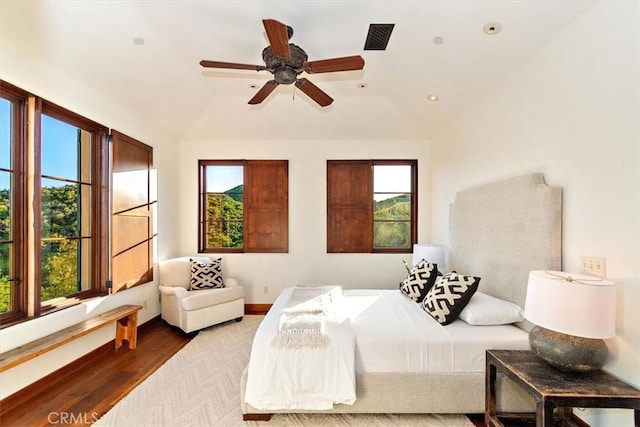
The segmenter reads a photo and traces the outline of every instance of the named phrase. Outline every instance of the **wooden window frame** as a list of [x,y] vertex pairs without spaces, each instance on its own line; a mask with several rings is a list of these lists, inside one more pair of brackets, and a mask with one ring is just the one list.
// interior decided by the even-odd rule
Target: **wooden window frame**
[[[198,206],[198,253],[288,253],[288,160],[198,160],[199,171]],[[243,248],[214,248],[206,246],[206,226],[205,221],[206,193],[206,166],[243,166]]]
[[[107,291],[105,285],[107,278],[106,270],[103,266],[107,247],[102,241],[101,236],[105,235],[108,218],[107,200],[108,188],[104,172],[107,168],[107,144],[108,128],[53,103],[36,98],[36,122],[39,129],[36,133],[38,146],[35,155],[35,190],[34,211],[41,213],[40,199],[41,195],[40,181],[42,160],[40,156],[42,152],[39,147],[41,143],[41,116],[45,114],[56,119],[85,130],[91,134],[91,192],[90,225],[91,247],[90,288],[67,296],[61,300],[42,305],[39,278],[36,284],[34,299],[34,312],[36,316],[52,312],[68,306],[77,304],[80,300],[106,294]],[[41,252],[37,249],[33,254],[35,269],[35,277],[41,278]],[[40,229],[40,215],[36,215],[36,226],[34,232],[35,242],[41,242]]]
[[[77,304],[84,299],[107,294],[106,283],[109,275],[107,257],[109,185],[108,172],[108,128],[60,106],[0,80],[1,96],[10,101],[15,108],[13,120],[14,133],[13,140],[13,168],[14,172],[12,226],[15,233],[14,240],[17,244],[14,248],[12,261],[13,275],[19,279],[19,289],[14,294],[14,303],[11,311],[0,314],[0,328],[54,312]],[[90,215],[91,257],[88,289],[43,304],[41,300],[41,202],[41,127],[42,113],[91,133],[91,186]]]
[[[327,160],[327,253],[411,253],[413,246],[417,241],[417,218],[418,194],[417,181],[418,173],[417,168],[418,164],[417,160],[386,160]],[[373,167],[381,165],[402,165],[411,166],[411,214],[410,237],[411,241],[408,248],[375,248],[373,238],[374,217],[373,212]]]
[[27,295],[28,289],[25,285],[27,277],[26,260],[26,227],[27,219],[25,215],[21,214],[27,208],[25,197],[27,189],[27,180],[25,175],[26,153],[26,146],[23,142],[26,138],[26,122],[27,102],[29,95],[26,91],[0,80],[0,86],[1,96],[12,103],[12,137],[10,143],[12,147],[12,166],[13,180],[11,188],[12,208],[11,218],[12,230],[12,267],[14,291],[12,293],[11,310],[0,314],[0,325],[16,322],[26,317]]

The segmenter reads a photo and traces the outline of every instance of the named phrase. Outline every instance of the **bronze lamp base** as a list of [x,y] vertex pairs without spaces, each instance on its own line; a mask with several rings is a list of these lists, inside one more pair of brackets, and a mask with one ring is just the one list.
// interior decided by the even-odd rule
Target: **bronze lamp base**
[[550,364],[562,370],[576,372],[586,372],[602,368],[608,355],[608,350],[606,344],[602,339],[597,339],[585,338],[561,333],[536,326],[529,332],[529,341],[532,351],[539,357],[546,361]]

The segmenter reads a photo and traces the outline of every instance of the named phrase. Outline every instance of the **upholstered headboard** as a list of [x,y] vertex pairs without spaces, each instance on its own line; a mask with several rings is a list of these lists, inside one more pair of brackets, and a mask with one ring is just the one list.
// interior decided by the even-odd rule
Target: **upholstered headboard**
[[510,179],[458,192],[450,210],[450,234],[449,261],[450,269],[462,274],[469,274],[481,277],[479,291],[510,301],[524,307],[529,271],[545,269],[561,270],[562,188],[547,185],[542,174],[537,173]]

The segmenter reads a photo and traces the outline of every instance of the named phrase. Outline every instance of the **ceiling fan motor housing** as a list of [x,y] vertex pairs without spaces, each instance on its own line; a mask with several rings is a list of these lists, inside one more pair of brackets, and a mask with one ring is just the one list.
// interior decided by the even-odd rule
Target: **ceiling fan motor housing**
[[279,57],[274,54],[270,45],[263,50],[262,56],[267,68],[273,70],[274,78],[278,84],[291,84],[295,82],[297,78],[303,71],[302,66],[308,59],[306,52],[298,46],[290,43],[289,45],[290,57]]

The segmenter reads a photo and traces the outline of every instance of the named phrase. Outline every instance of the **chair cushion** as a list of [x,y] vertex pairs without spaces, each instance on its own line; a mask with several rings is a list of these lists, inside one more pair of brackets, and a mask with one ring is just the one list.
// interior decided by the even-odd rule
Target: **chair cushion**
[[187,296],[182,299],[181,304],[183,310],[188,311],[196,310],[208,307],[239,299],[244,297],[244,291],[242,287],[231,287],[227,288],[217,288],[189,291]]

